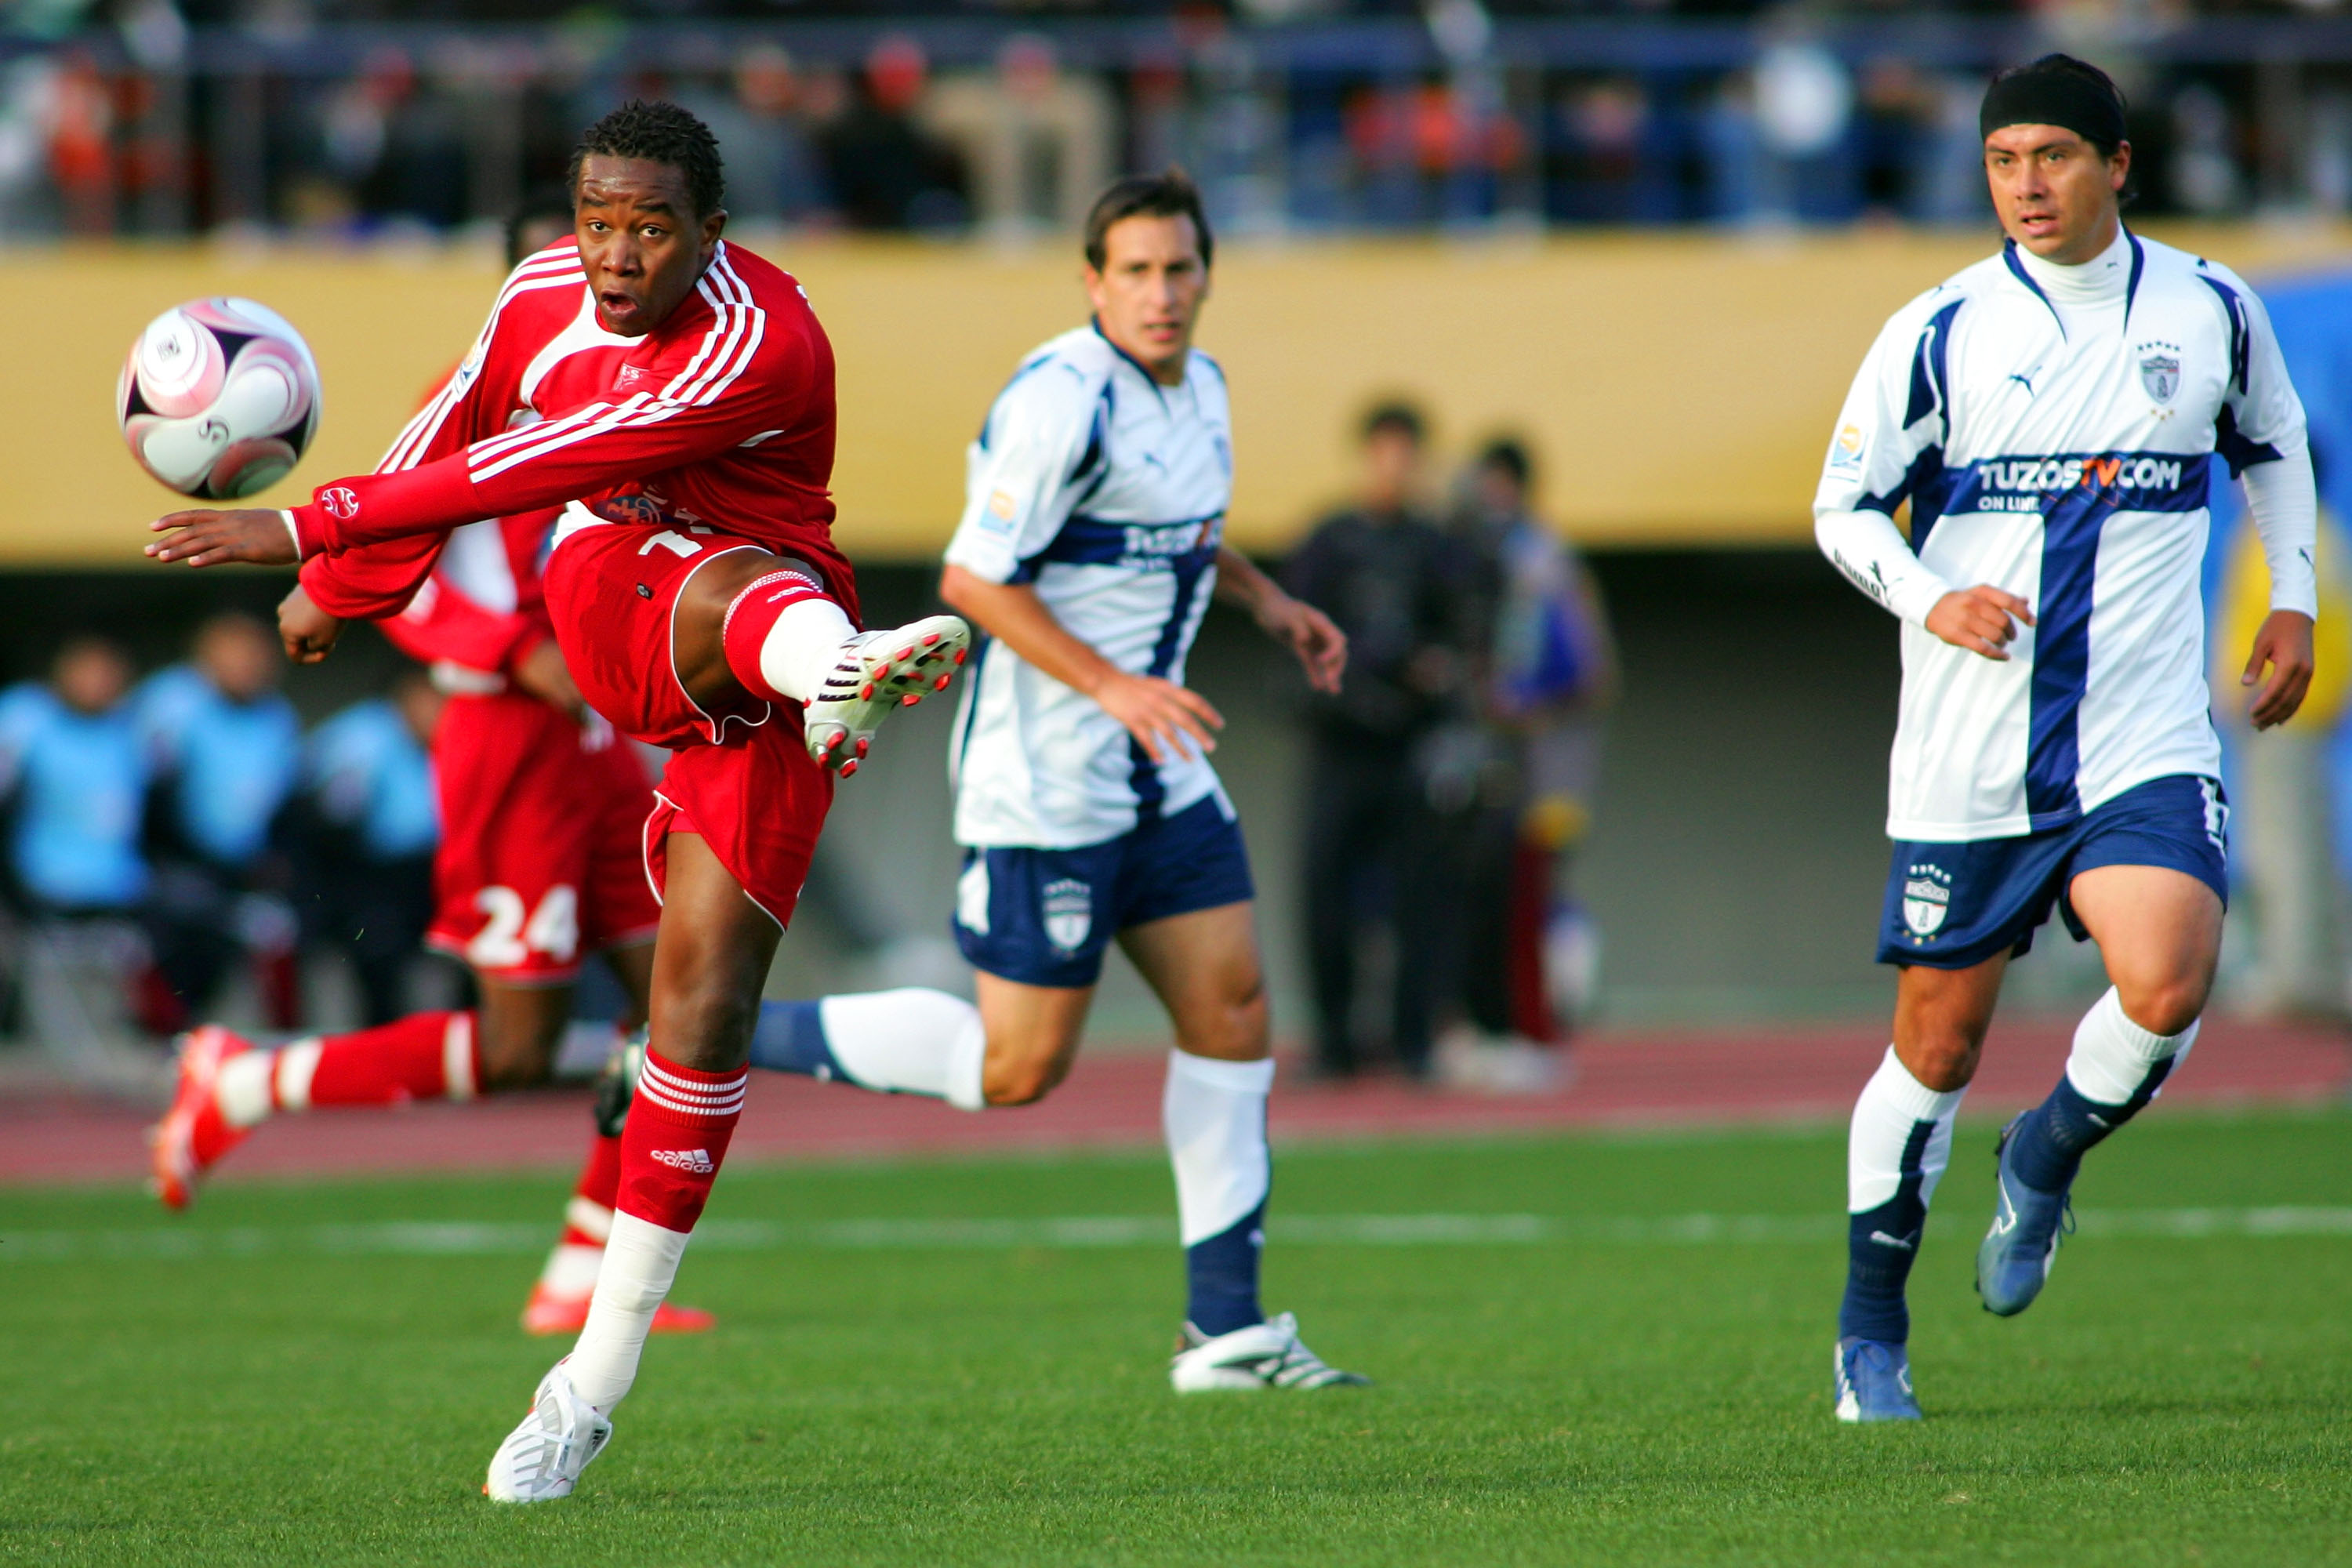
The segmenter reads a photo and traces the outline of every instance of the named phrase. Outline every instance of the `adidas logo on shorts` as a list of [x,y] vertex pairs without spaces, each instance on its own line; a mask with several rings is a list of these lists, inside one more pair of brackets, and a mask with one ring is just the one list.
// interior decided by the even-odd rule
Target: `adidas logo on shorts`
[[650,1152],[651,1159],[688,1173],[699,1176],[713,1174],[717,1167],[706,1150],[696,1149],[688,1151],[656,1150]]

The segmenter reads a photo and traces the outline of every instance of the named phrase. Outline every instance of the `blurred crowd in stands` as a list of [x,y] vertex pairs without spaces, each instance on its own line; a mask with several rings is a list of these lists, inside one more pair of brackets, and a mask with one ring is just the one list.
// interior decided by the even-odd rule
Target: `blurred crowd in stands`
[[2336,0],[2242,4],[1780,5],[1630,0],[1514,6],[1472,0],[1244,0],[1234,12],[1211,5],[960,7],[791,0],[660,0],[557,13],[506,0],[18,0],[0,15],[0,189],[14,237],[254,229],[320,237],[446,233],[502,215],[526,188],[559,177],[577,128],[626,95],[674,97],[719,132],[735,219],[755,225],[1008,237],[1066,228],[1115,170],[1182,163],[1202,180],[1221,230],[1237,233],[1536,226],[1976,221],[1986,214],[1974,116],[1983,80],[1994,66],[2061,43],[2101,58],[2132,95],[2141,212],[2226,216],[2259,207],[2341,211],[2352,203],[2352,32],[2306,59],[2284,26],[2325,26]]
[[1518,438],[1496,435],[1438,492],[1429,483],[1427,418],[1412,402],[1391,399],[1373,406],[1361,422],[1362,480],[1353,500],[1319,521],[1285,567],[1286,586],[1329,614],[1349,638],[1349,663],[1338,693],[1309,697],[1299,839],[1317,1070],[1328,1077],[1351,1077],[1378,1046],[1406,1076],[1501,1093],[1543,1089],[1560,1081],[1568,1031],[1592,994],[1598,938],[1570,890],[1571,860],[1591,821],[1603,720],[1618,691],[1616,652],[1601,597],[1577,552],[1538,515],[1533,456]]
[[332,950],[346,957],[364,1018],[382,1023],[408,1010],[411,972],[428,918],[438,815],[426,749],[441,700],[419,671],[304,731],[279,686],[284,665],[274,633],[248,615],[226,612],[199,626],[186,658],[136,680],[128,654],[103,637],[78,636],[58,649],[48,678],[0,689],[0,1033],[31,1037],[68,1054],[119,1037],[126,1022],[159,1037],[189,1026],[241,983],[268,1026],[289,1030],[307,1022],[304,954]]

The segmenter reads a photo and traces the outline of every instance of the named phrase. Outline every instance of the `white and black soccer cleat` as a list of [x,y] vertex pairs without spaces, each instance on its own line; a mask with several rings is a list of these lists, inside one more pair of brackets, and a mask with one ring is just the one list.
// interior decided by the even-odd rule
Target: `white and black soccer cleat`
[[527,1418],[501,1443],[491,1460],[483,1492],[494,1502],[528,1503],[559,1500],[570,1496],[580,1475],[608,1444],[614,1428],[606,1417],[579,1398],[561,1361],[541,1379]]
[[874,733],[893,710],[919,703],[925,695],[946,689],[969,654],[971,636],[968,623],[954,616],[929,616],[891,630],[864,633],[843,644],[838,660],[803,711],[803,731],[809,753],[815,761],[845,777],[855,773],[868,752]]
[[1330,1367],[1299,1340],[1295,1315],[1286,1312],[1265,1321],[1211,1338],[1188,1322],[1183,1326],[1169,1373],[1177,1393],[1280,1389],[1311,1390],[1370,1385],[1369,1377]]

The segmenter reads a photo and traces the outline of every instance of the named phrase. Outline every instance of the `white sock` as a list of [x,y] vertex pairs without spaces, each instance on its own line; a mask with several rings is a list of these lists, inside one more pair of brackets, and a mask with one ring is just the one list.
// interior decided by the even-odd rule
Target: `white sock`
[[2192,1047],[2202,1020],[2195,1020],[2178,1036],[2158,1036],[2134,1023],[2123,1010],[2117,991],[2111,986],[2078,1024],[2064,1074],[2084,1098],[2101,1105],[2125,1105],[2135,1100],[2155,1066],[2169,1058],[2176,1068]]
[[272,1082],[278,1068],[278,1051],[252,1050],[238,1054],[221,1065],[215,1080],[215,1096],[216,1106],[227,1125],[236,1128],[250,1128],[268,1119],[273,1111]]
[[982,1079],[985,1061],[985,1033],[978,1009],[959,997],[930,988],[906,987],[880,992],[828,996],[819,1002],[819,1016],[826,1046],[845,1074],[859,1086],[874,1090],[931,1095],[969,1111],[983,1109]]
[[539,1280],[540,1286],[553,1295],[564,1298],[588,1296],[594,1289],[604,1254],[604,1247],[577,1243],[559,1243],[551,1252]]
[[671,1288],[690,1233],[670,1230],[625,1213],[616,1213],[597,1279],[586,1324],[567,1362],[568,1376],[582,1400],[608,1415],[630,1390],[654,1317]]
[[593,1242],[559,1241],[551,1252],[540,1278],[540,1285],[553,1293],[566,1297],[586,1296],[593,1291],[616,1212],[575,1194],[567,1203],[565,1217],[568,1228],[594,1238]]
[[813,699],[838,661],[842,645],[857,633],[840,605],[828,598],[808,598],[791,605],[780,614],[761,645],[760,654],[760,672],[775,690],[803,703]]
[[1187,1247],[1230,1229],[1265,1201],[1270,1188],[1270,1159],[1265,1132],[1266,1103],[1275,1073],[1274,1060],[1232,1061],[1204,1058],[1171,1049],[1163,1100],[1163,1124],[1177,1186],[1181,1241]]
[[[1906,1175],[1919,1174],[1919,1203],[1926,1207],[1949,1160],[1953,1121],[1967,1088],[1947,1092],[1929,1089],[1906,1070],[1891,1045],[1880,1068],[1865,1086],[1853,1110],[1849,1141],[1849,1212],[1860,1215],[1894,1200]],[[1914,1140],[1920,1123],[1933,1124],[1923,1145],[1914,1150]],[[1916,1163],[1906,1166],[1906,1153]]]

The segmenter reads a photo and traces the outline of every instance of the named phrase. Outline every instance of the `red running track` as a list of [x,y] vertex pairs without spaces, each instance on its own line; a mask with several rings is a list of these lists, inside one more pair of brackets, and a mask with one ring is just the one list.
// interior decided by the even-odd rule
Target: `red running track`
[[[1842,1026],[1809,1030],[1596,1034],[1578,1043],[1576,1081],[1559,1092],[1505,1099],[1423,1089],[1388,1077],[1329,1085],[1286,1073],[1270,1105],[1275,1140],[1459,1137],[1574,1128],[1842,1120],[1885,1047],[1876,1027]],[[945,1152],[1156,1146],[1163,1063],[1157,1052],[1107,1051],[1084,1058],[1057,1093],[1038,1106],[970,1115],[925,1100],[872,1095],[840,1085],[757,1073],[732,1155],[766,1161]],[[464,1105],[418,1104],[392,1111],[347,1110],[282,1119],[265,1127],[223,1167],[223,1178],[565,1166],[581,1157],[587,1123],[587,1092],[562,1089]],[[2352,1078],[2352,1053],[2343,1034],[2319,1027],[2210,1019],[2192,1057],[2166,1089],[2167,1103],[2310,1103],[2341,1098]],[[147,1108],[37,1090],[0,1102],[0,1184],[127,1182],[144,1176]],[[2026,1021],[1998,1026],[1969,1105],[1975,1115],[2012,1111],[2045,1095],[2066,1056],[2072,1020]]]

